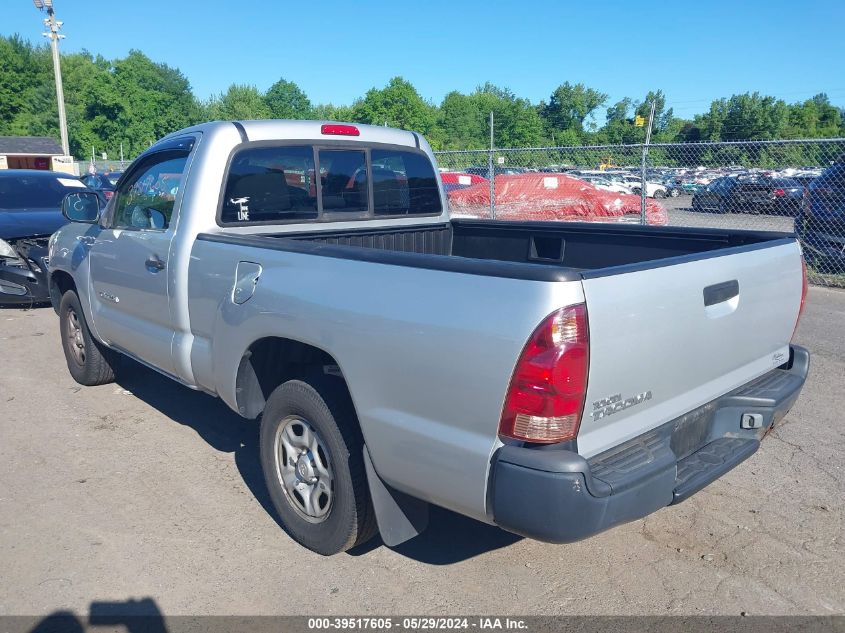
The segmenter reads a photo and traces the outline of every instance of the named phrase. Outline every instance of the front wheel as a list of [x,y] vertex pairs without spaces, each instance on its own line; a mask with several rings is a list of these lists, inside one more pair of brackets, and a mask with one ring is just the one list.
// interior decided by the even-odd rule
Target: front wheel
[[62,297],[59,310],[61,340],[69,372],[77,383],[87,386],[107,384],[114,381],[114,373],[112,365],[113,353],[93,338],[87,325],[78,296],[74,290],[67,290]]
[[666,193],[662,190],[658,189],[654,193],[653,197],[656,199],[662,199],[666,197]]
[[323,555],[330,555],[344,551],[371,538],[377,530],[365,472],[363,456],[363,441],[351,400],[343,382],[335,377],[318,374],[306,380],[291,380],[276,388],[270,396],[262,416],[260,435],[260,457],[265,479],[271,499],[287,532],[303,546]]

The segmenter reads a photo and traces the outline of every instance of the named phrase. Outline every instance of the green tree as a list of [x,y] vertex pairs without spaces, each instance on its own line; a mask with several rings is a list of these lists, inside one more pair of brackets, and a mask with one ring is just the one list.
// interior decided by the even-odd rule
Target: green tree
[[[150,143],[165,135],[198,122],[204,118],[201,110],[188,81],[180,71],[165,64],[155,63],[140,51],[132,50],[127,57],[113,62],[114,89],[123,105],[124,113],[119,122],[126,140],[124,150],[131,156],[146,148]],[[110,144],[115,152],[115,138]]]
[[383,89],[371,88],[364,97],[353,104],[352,117],[354,121],[378,125],[386,125],[419,132],[427,136],[432,136],[435,129],[435,109],[422,98],[410,82],[400,77],[393,77]]
[[57,110],[50,54],[46,46],[34,46],[17,35],[9,37],[0,37],[0,135],[45,135],[58,137]]
[[322,120],[344,122],[353,121],[353,110],[351,106],[338,106],[331,104],[319,104],[313,108],[312,115],[315,120]]
[[438,127],[443,140],[443,149],[480,149],[489,146],[489,113],[482,112],[481,105],[473,96],[462,94],[456,91],[452,91],[445,96],[440,106],[438,114]]
[[207,107],[208,118],[226,120],[247,120],[272,118],[272,114],[262,95],[256,87],[250,85],[232,84],[226,92],[211,100]]
[[264,100],[273,118],[284,119],[310,119],[313,115],[313,107],[307,96],[295,83],[284,79],[280,79],[272,85],[264,95]]
[[540,104],[540,111],[548,130],[558,132],[566,130],[574,130],[579,133],[584,131],[584,121],[607,101],[608,95],[592,88],[588,87],[581,83],[573,84],[567,82],[557,87],[550,97],[549,104]]
[[536,107],[527,100],[519,98],[508,89],[498,87],[488,82],[469,95],[452,92],[447,95],[440,107],[439,120],[445,147],[460,149],[483,148],[489,146],[489,116],[492,111],[494,119],[494,144],[501,148],[534,146],[544,144],[547,140],[542,121]]

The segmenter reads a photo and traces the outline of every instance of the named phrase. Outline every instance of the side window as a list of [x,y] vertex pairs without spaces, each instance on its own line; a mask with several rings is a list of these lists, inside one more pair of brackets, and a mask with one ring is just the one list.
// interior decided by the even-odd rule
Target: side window
[[366,153],[362,150],[320,150],[319,155],[321,190],[322,194],[322,208],[325,213],[362,213],[369,211],[368,196],[368,185],[366,163]]
[[221,213],[221,223],[258,222],[267,222],[314,219],[318,215],[313,148],[309,146],[282,146],[278,147],[250,148],[242,150],[233,157],[226,183]]
[[374,211],[376,215],[439,214],[441,210],[441,203],[437,181],[433,166],[426,156],[418,153],[399,150],[387,150],[375,149],[371,151]]
[[158,152],[147,157],[122,185],[116,193],[111,228],[122,229],[140,229],[167,230],[171,220],[176,197],[181,186],[188,155],[187,151],[179,149]]

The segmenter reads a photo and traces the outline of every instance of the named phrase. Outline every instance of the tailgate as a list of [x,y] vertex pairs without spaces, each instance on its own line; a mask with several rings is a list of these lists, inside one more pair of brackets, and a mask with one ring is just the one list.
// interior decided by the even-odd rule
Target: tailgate
[[795,239],[781,239],[748,247],[729,248],[696,256],[677,258],[678,263],[654,262],[652,268],[637,267],[600,270],[585,274],[583,284],[588,314],[590,339],[590,366],[584,413],[578,437],[579,452],[586,458],[634,437],[706,403],[788,361],[789,345],[799,311],[802,288],[801,252]]

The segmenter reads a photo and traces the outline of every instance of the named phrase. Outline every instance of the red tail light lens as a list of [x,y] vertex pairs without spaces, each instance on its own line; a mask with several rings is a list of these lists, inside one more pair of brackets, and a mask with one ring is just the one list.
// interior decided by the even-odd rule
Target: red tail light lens
[[577,436],[583,410],[588,375],[589,347],[587,312],[585,304],[577,304],[559,310],[547,317],[533,333],[522,352],[513,374],[505,400],[499,430],[501,436],[535,443],[555,443],[573,439]]
[[792,336],[793,341],[797,330],[805,305],[808,290],[808,285],[806,264],[803,255],[801,260],[802,266],[802,287],[799,311],[796,321]]
[[778,197],[782,197],[786,195],[786,193],[785,189],[781,188],[775,188],[773,192],[774,196]]
[[351,125],[332,124],[321,125],[321,133],[325,135],[357,136],[360,135],[359,129],[355,126]]
[[112,198],[114,194],[114,192],[109,190],[104,190],[103,193],[105,197],[107,200]]

